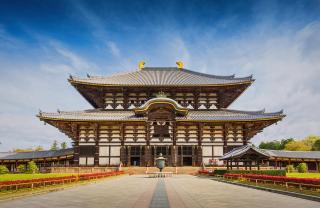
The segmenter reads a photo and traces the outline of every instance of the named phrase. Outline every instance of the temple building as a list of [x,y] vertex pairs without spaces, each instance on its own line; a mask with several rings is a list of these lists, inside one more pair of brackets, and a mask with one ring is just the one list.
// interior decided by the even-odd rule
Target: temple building
[[23,161],[34,160],[45,167],[48,162],[52,165],[75,166],[117,166],[121,163],[125,166],[154,166],[156,157],[161,153],[165,156],[168,166],[198,166],[202,164],[221,165],[225,164],[219,158],[234,148],[249,144],[251,139],[266,127],[279,121],[285,116],[282,111],[271,113],[263,111],[251,111],[233,110],[227,108],[255,81],[251,76],[239,78],[234,76],[219,76],[192,71],[184,68],[182,62],[177,62],[178,67],[144,67],[144,62],[140,62],[138,70],[106,76],[89,76],[82,78],[71,76],[68,81],[93,107],[93,109],[69,112],[61,111],[50,113],[40,111],[37,116],[40,120],[55,127],[68,136],[73,142],[73,149],[59,152],[45,151],[40,153],[10,154],[0,159],[0,163],[9,163],[14,166]]
[[254,81],[253,76],[239,78],[233,76],[219,76],[192,71],[184,68],[182,62],[177,62],[178,67],[145,67],[142,61],[137,71],[120,73],[109,76],[88,76],[84,78],[70,76],[69,82],[94,108],[89,110],[69,112],[62,111],[51,113],[41,112],[37,115],[40,120],[57,128],[73,140],[74,148],[73,166],[115,166],[121,163],[126,166],[153,166],[155,158],[161,152],[167,159],[167,166],[198,166],[203,163],[207,164],[215,162],[219,164],[218,158],[235,147],[248,144],[253,136],[260,132],[266,127],[279,121],[285,116],[282,112],[268,113],[261,111],[244,111],[227,109]]

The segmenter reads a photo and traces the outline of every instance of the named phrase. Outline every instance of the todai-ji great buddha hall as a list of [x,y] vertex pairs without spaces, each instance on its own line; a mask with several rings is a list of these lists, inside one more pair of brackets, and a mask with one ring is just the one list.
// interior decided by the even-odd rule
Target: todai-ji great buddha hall
[[251,138],[268,126],[281,120],[284,116],[282,112],[268,113],[261,111],[252,111],[232,110],[227,108],[255,81],[251,76],[239,78],[233,76],[219,76],[201,73],[184,69],[182,62],[177,62],[178,67],[145,67],[142,61],[137,71],[120,73],[108,76],[89,76],[82,78],[70,76],[69,82],[94,108],[89,110],[68,112],[62,111],[51,113],[41,112],[37,115],[40,120],[57,128],[73,140],[73,165],[86,166],[115,166],[121,163],[125,166],[154,166],[155,159],[161,152],[167,160],[167,166],[197,166],[215,161],[225,153],[236,147],[249,143]]
[[92,105],[92,109],[80,111],[39,112],[37,116],[40,120],[55,127],[72,139],[73,147],[69,149],[54,151],[43,151],[28,153],[11,154],[0,158],[0,163],[11,164],[11,170],[15,168],[18,164],[29,160],[35,160],[39,166],[57,166],[90,167],[129,166],[155,166],[155,158],[161,153],[166,159],[167,166],[227,165],[225,161],[219,159],[234,148],[249,145],[251,139],[265,128],[281,120],[285,116],[282,111],[271,113],[263,111],[234,110],[228,108],[254,81],[253,77],[218,76],[185,69],[182,62],[177,62],[177,67],[145,67],[144,62],[140,62],[138,70],[106,76],[89,76],[82,78],[71,76],[67,81]]

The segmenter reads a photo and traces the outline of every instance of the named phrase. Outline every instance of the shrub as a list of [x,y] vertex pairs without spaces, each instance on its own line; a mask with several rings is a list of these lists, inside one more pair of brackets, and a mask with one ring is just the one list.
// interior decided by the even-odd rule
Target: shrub
[[9,171],[7,167],[3,165],[0,165],[0,174],[4,174],[9,173]]
[[38,172],[39,170],[35,162],[34,161],[30,161],[29,163],[28,161],[27,168],[27,172],[29,173],[33,173],[31,174]]
[[305,163],[299,163],[297,167],[298,172],[301,173],[306,173],[308,171],[307,164]]
[[292,165],[287,165],[286,168],[286,172],[289,173],[290,173],[294,172],[294,166]]
[[214,170],[214,175],[223,175],[229,171],[227,170]]
[[19,165],[18,165],[17,169],[19,173],[24,173],[26,170],[25,165],[21,164]]

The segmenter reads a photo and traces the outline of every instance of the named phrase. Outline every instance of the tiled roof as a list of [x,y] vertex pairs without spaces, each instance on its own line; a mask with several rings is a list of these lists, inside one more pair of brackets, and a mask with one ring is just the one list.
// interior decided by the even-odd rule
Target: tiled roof
[[263,111],[243,111],[224,109],[224,110],[196,111],[189,111],[189,113],[184,117],[178,117],[175,119],[180,120],[203,120],[214,121],[212,120],[221,121],[228,121],[249,120],[266,119],[270,119],[275,118],[284,117],[283,112],[281,111],[273,113],[266,113]]
[[20,152],[11,154],[1,157],[0,156],[0,160],[13,160],[24,159],[43,158],[49,158],[62,156],[73,155],[74,151],[73,148],[69,148],[67,149],[63,149],[54,151],[54,150],[39,151],[27,152]]
[[269,158],[271,156],[268,153],[263,150],[258,148],[251,145],[243,145],[245,146],[238,147],[233,149],[227,153],[225,154],[221,157],[219,158],[222,160],[230,159],[240,157],[245,154],[246,154],[247,151],[252,150],[265,157]]
[[293,158],[306,159],[320,159],[320,151],[296,151],[276,150],[272,150],[262,149],[255,147],[251,145],[243,145],[245,146],[238,147],[233,149],[229,152],[219,158],[223,160],[233,158],[246,154],[246,152],[252,149],[258,153],[267,157],[290,158],[295,159]]
[[313,159],[320,159],[320,151],[294,151],[276,150],[263,150],[266,151],[270,156],[274,157],[291,158],[296,158]]
[[109,76],[88,76],[88,78],[84,78],[70,77],[69,81],[72,83],[79,83],[91,85],[108,85],[131,86],[178,86],[203,85],[222,85],[244,83],[249,83],[253,81],[252,76],[240,78],[235,78],[234,75],[230,76],[218,76],[214,75],[206,74],[185,69],[180,70],[175,67],[146,67],[145,69],[129,72],[116,74]]
[[144,120],[147,118],[141,117],[136,117],[134,111],[121,110],[115,111],[108,110],[92,109],[94,110],[76,111],[69,111],[71,112],[62,111],[55,113],[47,113],[43,112],[38,115],[41,119],[63,120],[84,121],[111,121],[132,120]]
[[[68,112],[62,111],[55,113],[48,113],[42,112],[37,116],[43,120],[61,120],[84,121],[111,121],[134,120],[146,120],[146,117],[137,117],[132,109],[131,111],[122,110],[114,111],[108,110],[95,109],[91,110],[79,111]],[[181,117],[176,117],[177,121],[191,120],[198,121],[196,120],[207,121],[244,121],[249,120],[272,119],[278,119],[284,117],[282,111],[274,113],[266,113],[263,111],[244,111],[230,110],[224,109],[226,110],[202,110],[204,111],[189,110],[188,115]]]

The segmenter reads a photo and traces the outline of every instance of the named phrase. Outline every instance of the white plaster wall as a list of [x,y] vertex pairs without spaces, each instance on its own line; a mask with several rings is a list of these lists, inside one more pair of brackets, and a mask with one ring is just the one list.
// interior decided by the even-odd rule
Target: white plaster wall
[[223,147],[221,146],[214,146],[214,156],[222,156],[223,154]]
[[111,151],[110,156],[120,156],[120,147],[111,147]]

